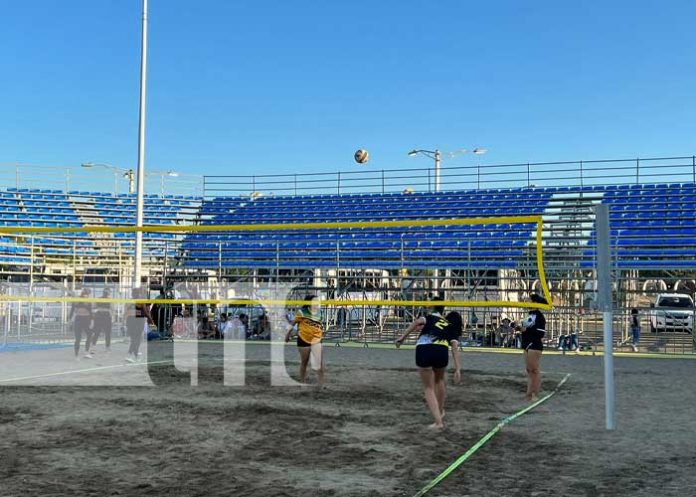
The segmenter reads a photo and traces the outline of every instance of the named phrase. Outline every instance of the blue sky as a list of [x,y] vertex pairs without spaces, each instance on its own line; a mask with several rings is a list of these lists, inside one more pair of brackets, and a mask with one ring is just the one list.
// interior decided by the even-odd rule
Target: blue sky
[[[695,153],[694,94],[696,87],[696,40],[693,34],[696,3],[690,1],[572,2],[561,1],[291,0],[150,0],[150,37],[147,166],[198,174],[244,174],[355,170],[351,155],[358,146],[371,152],[370,169],[428,166],[426,158],[408,158],[406,152],[415,147],[449,149],[488,147],[487,163],[688,155]],[[37,0],[30,2],[0,0],[1,87],[0,164],[23,162],[50,165],[75,165],[87,160],[130,167],[136,164],[140,41],[140,0]],[[470,165],[475,158],[465,155],[449,160],[450,165]]]

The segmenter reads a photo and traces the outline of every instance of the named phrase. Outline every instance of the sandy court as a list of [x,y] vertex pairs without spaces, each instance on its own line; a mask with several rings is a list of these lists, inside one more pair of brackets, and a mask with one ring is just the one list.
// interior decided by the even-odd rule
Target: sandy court
[[[322,391],[305,387],[271,386],[271,366],[285,368],[267,344],[248,344],[238,365],[245,373],[245,387],[223,386],[222,348],[217,343],[200,343],[198,355],[182,347],[183,369],[198,364],[197,387],[189,386],[189,378],[171,367],[171,351],[161,344],[153,345],[143,359],[151,364],[124,366],[125,345],[117,344],[110,356],[99,352],[94,360],[75,362],[70,348],[0,354],[0,473],[3,496],[63,495],[272,496],[411,496],[501,420],[525,406],[521,354],[463,353],[463,385],[448,388],[446,431],[434,434],[423,429],[430,421],[422,400],[411,349],[326,347],[329,388]],[[567,372],[573,375],[554,398],[507,427],[429,494],[435,496],[559,496],[598,495],[641,496],[656,495],[683,496],[696,495],[696,389],[692,386],[696,364],[694,360],[616,358],[618,428],[613,434],[604,431],[601,357],[548,355],[542,359],[544,390],[550,391]],[[297,353],[294,347],[283,347],[290,377],[297,374]]]

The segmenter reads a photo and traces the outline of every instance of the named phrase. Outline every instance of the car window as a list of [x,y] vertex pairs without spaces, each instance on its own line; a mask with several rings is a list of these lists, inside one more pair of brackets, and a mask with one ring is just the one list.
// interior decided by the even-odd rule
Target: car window
[[690,298],[686,297],[664,297],[659,300],[658,306],[663,307],[692,308],[693,304]]

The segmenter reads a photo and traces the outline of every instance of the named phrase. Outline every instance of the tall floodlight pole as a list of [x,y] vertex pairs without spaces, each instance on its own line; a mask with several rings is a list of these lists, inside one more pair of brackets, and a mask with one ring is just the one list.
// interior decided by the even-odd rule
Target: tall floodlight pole
[[611,260],[610,245],[609,210],[606,204],[595,205],[595,216],[597,244],[597,276],[598,302],[603,315],[604,349],[605,410],[606,424],[606,429],[612,431],[615,427],[615,412],[613,350],[613,308],[610,273],[610,264]]
[[[141,56],[140,93],[139,126],[137,177],[136,226],[141,228],[143,225],[144,189],[145,171],[145,129],[146,107],[146,85],[147,63],[147,22],[148,0],[143,0],[142,21]],[[143,235],[141,231],[136,232],[135,255],[133,281],[133,286],[138,289],[141,284],[142,260],[142,245]]]
[[[434,150],[414,149],[406,154],[412,157],[421,154],[433,159],[435,163],[434,176],[434,192],[440,192],[441,186],[441,153],[439,149]],[[478,156],[486,153],[488,149],[480,148],[476,148],[470,151]],[[450,153],[448,155],[449,157],[453,157],[469,152],[465,149],[460,149],[459,151]]]
[[415,149],[406,154],[412,157],[419,154],[427,156],[435,161],[434,182],[434,191],[439,193],[440,189],[440,179],[441,157],[440,151],[438,150],[430,151],[432,150]]

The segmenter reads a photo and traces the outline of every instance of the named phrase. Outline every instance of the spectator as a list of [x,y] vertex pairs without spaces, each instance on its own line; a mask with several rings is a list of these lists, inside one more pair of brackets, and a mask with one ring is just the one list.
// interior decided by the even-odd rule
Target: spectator
[[[79,359],[80,344],[83,334],[86,336],[85,349],[85,358],[91,359],[93,356],[90,352],[93,315],[92,303],[82,300],[73,303],[68,317],[68,321],[73,320],[73,326],[75,339],[74,344],[74,354],[76,359]],[[83,299],[87,299],[90,295],[89,289],[84,288],[79,296]]]
[[270,339],[271,331],[271,324],[268,315],[264,309],[256,324],[256,328],[255,333],[257,339],[262,340],[266,340]]
[[632,348],[634,352],[638,352],[638,350],[640,339],[640,321],[638,309],[634,308],[631,311],[631,326],[632,344]]
[[[130,363],[137,362],[140,355],[139,348],[143,337],[149,330],[148,323],[154,324],[151,317],[149,304],[144,303],[126,304],[124,311],[126,319],[126,326],[129,338],[129,349],[126,361]],[[147,291],[143,288],[132,288],[132,298],[137,300],[147,298]]]
[[227,313],[221,313],[220,320],[218,325],[219,335],[220,338],[224,339],[228,333],[231,329],[231,321],[229,321]]
[[[8,305],[6,301],[0,301],[0,331],[4,331],[6,329],[6,325],[7,313]],[[5,295],[6,293],[3,287],[0,291],[0,295]]]
[[246,316],[243,314],[238,315],[240,316],[235,316],[231,319],[228,320],[228,324],[227,329],[226,338],[231,339],[240,340],[244,340],[246,337],[246,331],[245,326],[241,318]]
[[[97,343],[100,334],[103,332],[105,337],[105,343],[106,351],[110,352],[112,325],[112,304],[109,302],[98,302],[95,306],[95,311],[93,316],[92,347],[94,349]],[[111,296],[109,288],[104,288],[102,295],[102,299],[107,299]]]
[[[164,304],[156,303],[151,306],[151,315],[154,322],[157,328],[157,331],[162,335],[166,332],[166,310],[167,306]],[[165,300],[167,297],[164,288],[161,288],[159,293],[157,297],[158,300]]]
[[199,339],[210,339],[215,337],[216,333],[215,325],[207,316],[203,316],[200,321],[198,327],[197,334]]
[[172,324],[172,330],[173,338],[178,338],[189,339],[197,337],[197,326],[195,320],[190,315],[188,308],[184,308],[183,314],[176,316]]
[[244,314],[245,313],[240,313],[239,317],[239,321],[240,321],[242,326],[240,330],[240,337],[248,339],[252,337],[251,336],[252,331],[250,328],[248,315]]
[[197,328],[198,328],[196,319],[192,314],[191,308],[195,311],[196,307],[195,306],[190,308],[188,306],[184,311],[183,315],[184,331],[184,337],[186,338],[193,339],[197,338]]
[[513,343],[511,346],[515,348],[522,348],[522,338],[521,340],[522,329],[521,325],[517,324],[515,325],[514,326],[514,336]]
[[578,335],[574,331],[569,334],[565,335],[559,335],[558,342],[558,350],[567,351],[575,351],[579,349]]
[[512,342],[514,341],[514,329],[510,320],[508,317],[503,318],[501,323],[497,330],[497,338],[498,344],[504,347],[510,347]]
[[184,326],[183,317],[180,313],[177,313],[172,323],[171,328],[172,338],[182,338],[184,330]]

